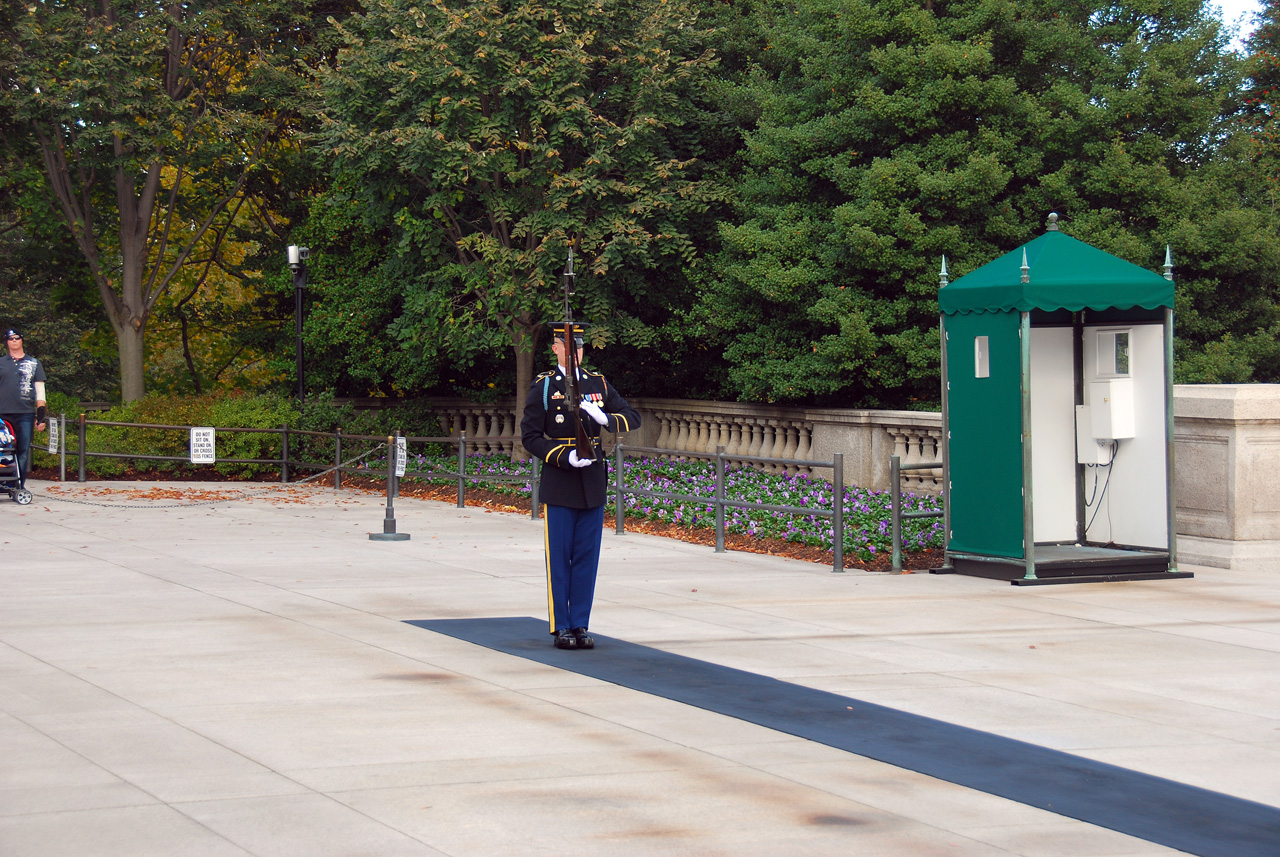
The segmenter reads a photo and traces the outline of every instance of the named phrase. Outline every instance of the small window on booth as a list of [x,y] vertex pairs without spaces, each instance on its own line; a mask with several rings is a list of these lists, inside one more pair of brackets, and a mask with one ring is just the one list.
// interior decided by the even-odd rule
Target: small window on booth
[[975,378],[989,378],[989,345],[987,336],[977,336],[974,341],[975,355]]
[[1128,377],[1130,373],[1130,330],[1099,330],[1097,336],[1098,349],[1097,354],[1098,366],[1097,373],[1100,378]]

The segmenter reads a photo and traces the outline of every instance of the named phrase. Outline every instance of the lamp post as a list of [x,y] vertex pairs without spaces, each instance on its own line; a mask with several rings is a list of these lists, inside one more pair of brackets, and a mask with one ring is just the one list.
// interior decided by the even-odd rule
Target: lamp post
[[295,292],[296,371],[297,381],[297,398],[301,401],[304,397],[305,388],[304,377],[303,324],[303,294],[306,284],[307,267],[306,262],[309,257],[309,248],[290,244],[287,249],[288,264],[293,273],[293,281]]

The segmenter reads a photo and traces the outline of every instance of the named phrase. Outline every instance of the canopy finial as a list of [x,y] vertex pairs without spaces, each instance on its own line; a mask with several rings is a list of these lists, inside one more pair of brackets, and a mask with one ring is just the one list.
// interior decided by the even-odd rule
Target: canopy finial
[[1173,267],[1171,255],[1171,247],[1167,243],[1166,248],[1166,255],[1163,267],[1163,275],[1165,279],[1172,282],[1173,280]]
[[1022,254],[1021,277],[1021,281],[1024,285],[1030,282],[1029,274],[1029,267],[1025,248],[1024,246]]
[[1047,231],[1059,231],[1058,223],[1059,215],[1055,212],[1051,212],[1048,217]]
[[949,273],[947,267],[946,255],[943,253],[941,267],[939,274],[939,288],[945,288],[949,283]]

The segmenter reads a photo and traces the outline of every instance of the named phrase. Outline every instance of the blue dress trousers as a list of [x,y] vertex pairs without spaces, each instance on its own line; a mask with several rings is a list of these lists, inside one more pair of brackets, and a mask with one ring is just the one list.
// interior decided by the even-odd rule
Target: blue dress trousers
[[540,498],[546,504],[545,544],[550,632],[589,627],[602,535],[604,507],[607,494],[607,466],[600,448],[601,428],[620,434],[640,426],[641,417],[600,374],[580,369],[579,394],[597,404],[607,416],[608,424],[603,427],[583,412],[582,423],[597,455],[593,464],[581,469],[569,464],[569,453],[573,449],[574,425],[566,399],[563,370],[557,369],[539,375],[530,388],[521,425],[523,447],[544,462]]

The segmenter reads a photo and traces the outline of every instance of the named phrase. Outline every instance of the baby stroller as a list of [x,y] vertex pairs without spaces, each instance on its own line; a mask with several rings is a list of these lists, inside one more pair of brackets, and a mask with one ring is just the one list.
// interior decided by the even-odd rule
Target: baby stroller
[[6,420],[0,420],[0,492],[8,493],[11,499],[20,505],[26,505],[32,502],[34,496],[27,489],[20,487],[21,481],[20,463],[18,459],[15,434],[12,426]]

